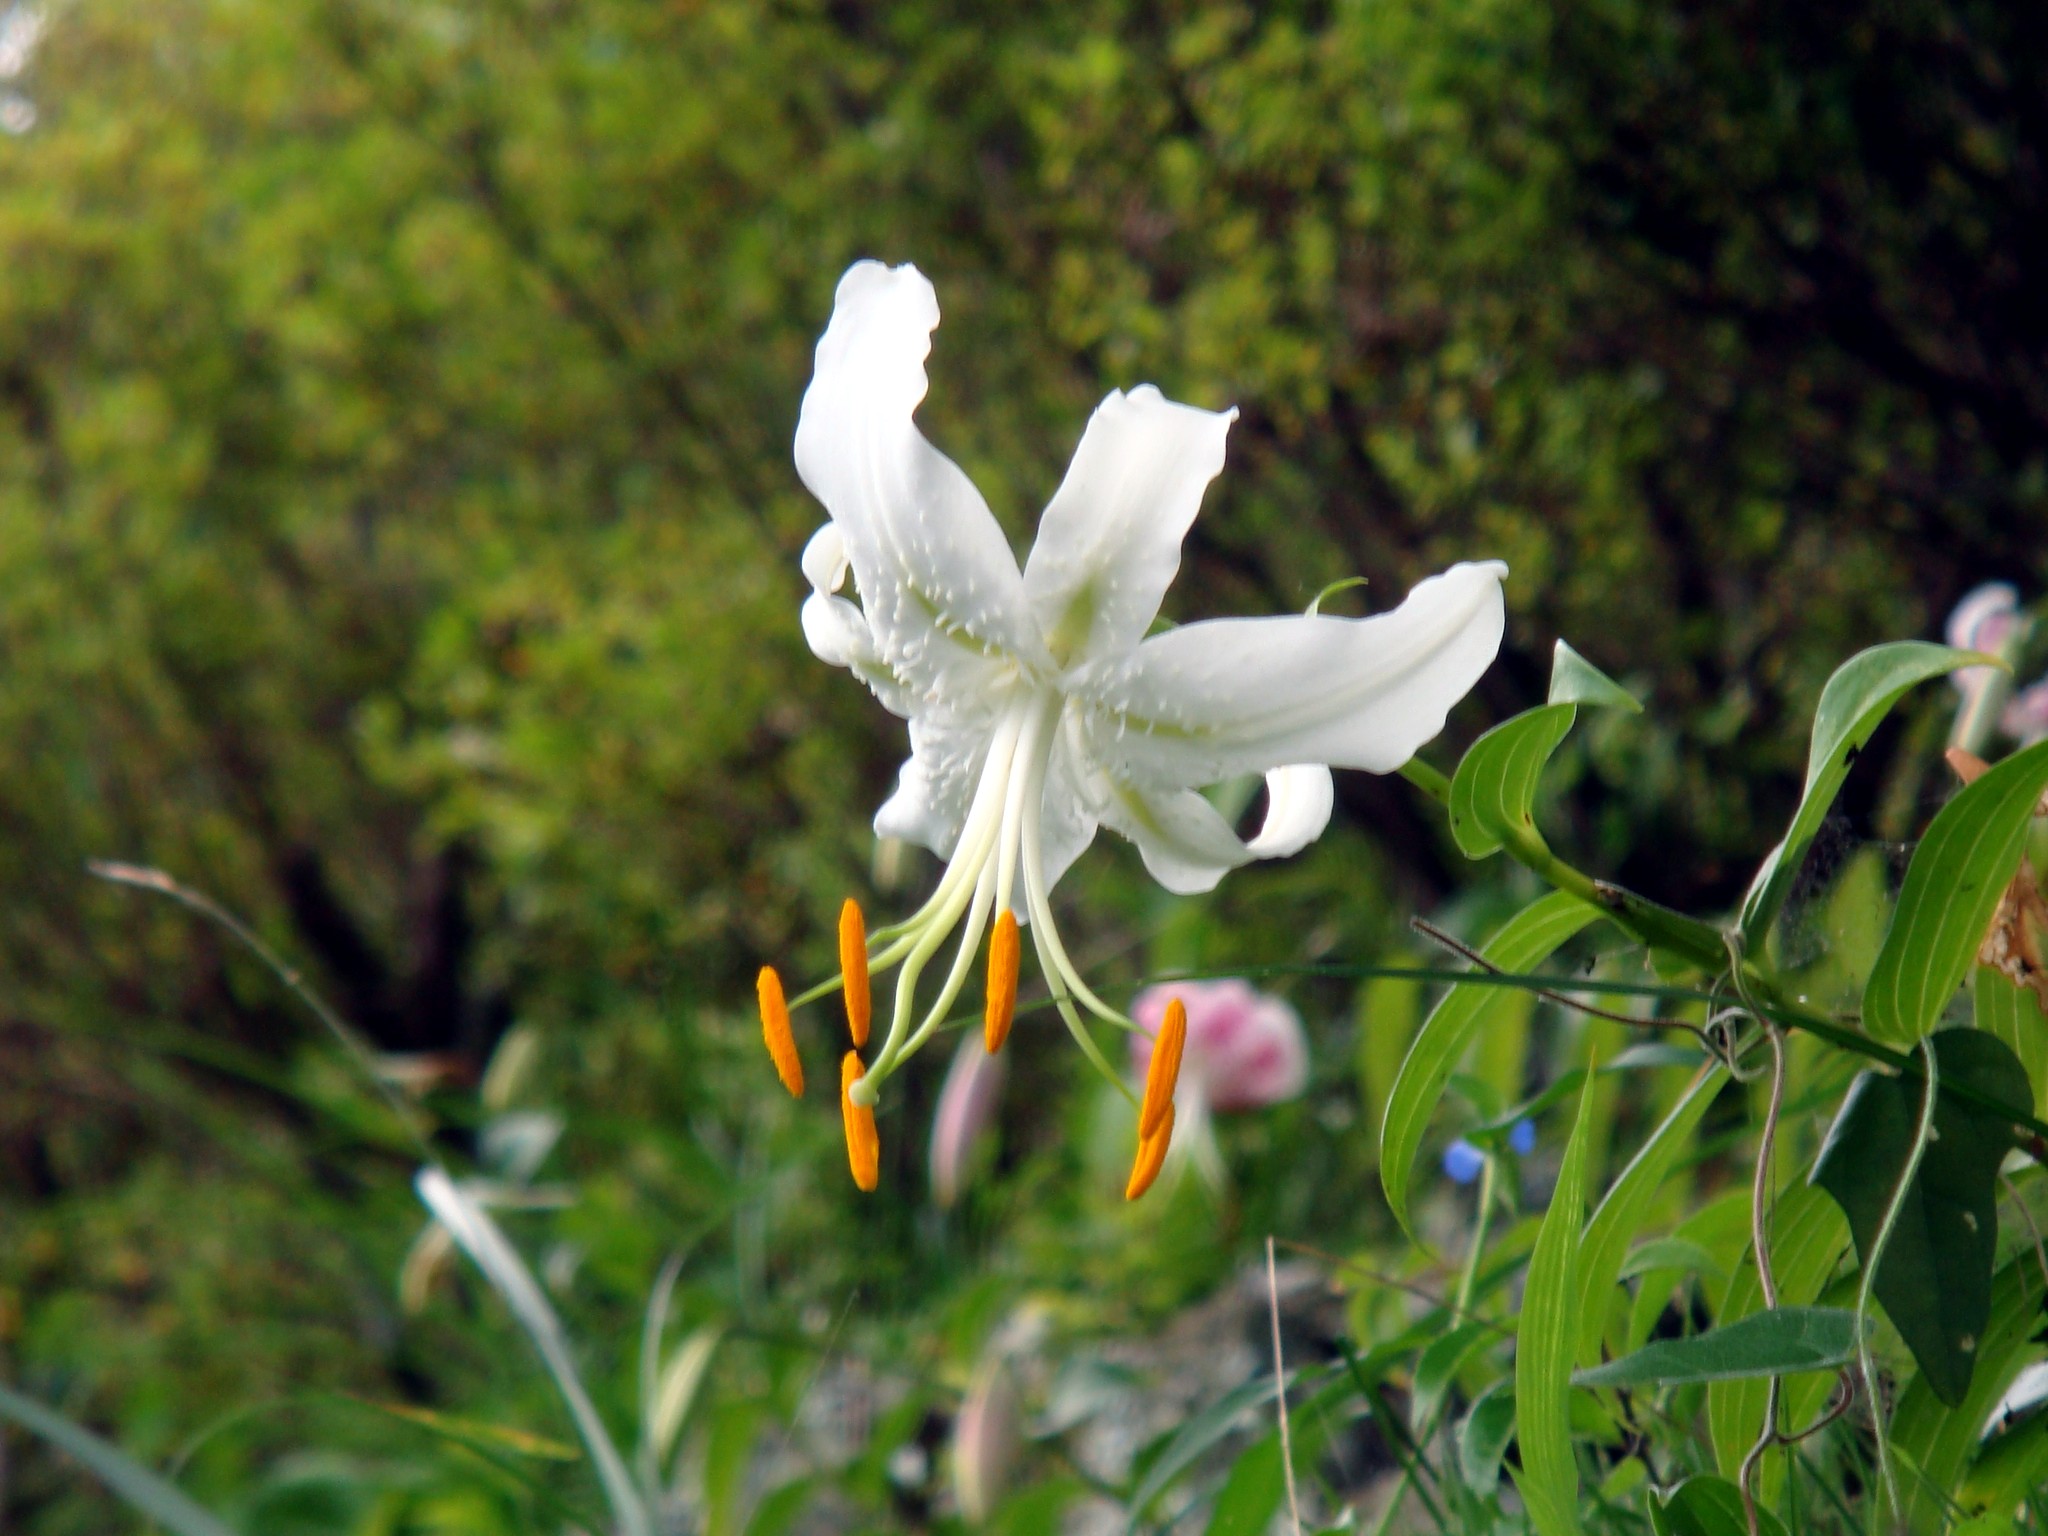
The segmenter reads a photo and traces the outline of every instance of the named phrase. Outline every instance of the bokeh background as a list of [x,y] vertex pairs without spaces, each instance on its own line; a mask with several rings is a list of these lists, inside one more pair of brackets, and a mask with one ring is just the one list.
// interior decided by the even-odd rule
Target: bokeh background
[[[421,1221],[403,1140],[277,980],[190,912],[87,876],[90,857],[156,865],[241,913],[413,1083],[451,1158],[476,1149],[484,1066],[516,1027],[523,1064],[505,1099],[560,1117],[544,1179],[572,1202],[512,1230],[549,1261],[602,1402],[624,1414],[641,1309],[664,1255],[685,1254],[679,1317],[724,1332],[686,1447],[706,1531],[760,1529],[773,1487],[799,1529],[917,1529],[956,1518],[940,1466],[952,1415],[992,1332],[1029,1319],[1052,1370],[1114,1378],[1118,1347],[1204,1327],[1270,1231],[1341,1251],[1387,1232],[1370,1166],[1371,999],[1342,976],[1278,982],[1306,1018],[1315,1069],[1303,1099],[1223,1127],[1229,1179],[1129,1215],[1097,1095],[1045,1019],[1027,1020],[989,1161],[950,1213],[929,1199],[924,1142],[946,1052],[920,1062],[883,1121],[883,1192],[854,1194],[831,1117],[772,1090],[750,1005],[755,966],[825,974],[840,896],[907,911],[933,864],[877,859],[869,824],[904,748],[901,724],[802,646],[796,555],[819,519],[789,460],[796,411],[839,272],[867,254],[921,265],[944,306],[923,426],[982,486],[1020,549],[1100,394],[1140,382],[1241,414],[1168,606],[1174,618],[1297,610],[1331,581],[1368,577],[1345,611],[1382,606],[1454,558],[1511,565],[1509,649],[1451,728],[1454,742],[1538,698],[1559,635],[1652,702],[1645,721],[1596,722],[1566,749],[1552,825],[1586,864],[1697,910],[1734,898],[1796,797],[1807,711],[1833,664],[1871,641],[1928,633],[1976,581],[2048,579],[2048,11],[1981,0],[1339,0],[1322,4],[384,0],[53,0],[0,18],[0,1373],[156,1461],[260,1531],[524,1531],[578,1472],[540,1457],[514,1477],[397,1409],[568,1432],[492,1298],[451,1269],[410,1309],[396,1280]],[[1162,968],[1360,963],[1407,951],[1410,913],[1483,914],[1491,900],[1408,785],[1346,775],[1332,832],[1300,859],[1234,875],[1213,899],[1167,899],[1108,835],[1062,888],[1069,933],[1116,998]],[[0,1526],[51,1536],[114,1530],[126,1516],[72,1465],[12,1433],[0,1469]],[[1906,769],[1855,780],[1848,809],[1875,837],[1902,836],[1928,786]],[[1012,1529],[1086,1495],[1089,1471],[1040,1446]],[[1879,743],[1904,763],[1941,731],[1936,699]],[[850,1422],[797,1433],[829,1387]]]

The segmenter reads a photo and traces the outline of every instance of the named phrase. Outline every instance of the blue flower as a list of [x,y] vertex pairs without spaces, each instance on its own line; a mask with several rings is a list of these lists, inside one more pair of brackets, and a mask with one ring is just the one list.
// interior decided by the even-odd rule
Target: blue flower
[[[1443,1156],[1442,1164],[1445,1174],[1454,1182],[1461,1185],[1473,1183],[1483,1173],[1489,1153],[1463,1138],[1458,1138],[1448,1145]],[[1533,1123],[1525,1119],[1517,1121],[1508,1132],[1507,1145],[1516,1155],[1525,1156],[1533,1150],[1536,1138]]]
[[1443,1170],[1452,1181],[1461,1185],[1469,1184],[1479,1177],[1486,1163],[1486,1153],[1463,1138],[1458,1138],[1447,1147],[1443,1156]]

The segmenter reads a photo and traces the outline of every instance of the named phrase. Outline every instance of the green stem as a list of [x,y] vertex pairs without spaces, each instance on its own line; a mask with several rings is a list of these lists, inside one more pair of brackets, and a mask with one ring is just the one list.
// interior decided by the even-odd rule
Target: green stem
[[1455,1294],[1454,1315],[1461,1320],[1469,1313],[1488,1230],[1496,1188],[1498,1157],[1488,1153],[1484,1159],[1472,1244]]
[[1450,801],[1450,778],[1416,756],[1411,759],[1398,770],[1400,775],[1428,795],[1440,805],[1448,809]]
[[[1647,946],[1672,954],[1712,974],[1730,969],[1728,942],[1721,930],[1609,882],[1598,880],[1558,857],[1534,830],[1512,829],[1503,841],[1504,851],[1554,888],[1569,892],[1601,910],[1611,921]],[[1803,1030],[1837,1047],[1876,1061],[1914,1081],[1924,1081],[1924,1071],[1912,1054],[1892,1049],[1785,995],[1777,976],[1745,959],[1740,964],[1740,983],[1760,1011],[1782,1026]],[[1942,1083],[1940,1093],[2048,1139],[2048,1122],[2015,1109],[1965,1083]],[[1448,784],[1436,770],[1412,760],[1402,774],[1447,807],[1448,789],[1439,794],[1434,784]]]

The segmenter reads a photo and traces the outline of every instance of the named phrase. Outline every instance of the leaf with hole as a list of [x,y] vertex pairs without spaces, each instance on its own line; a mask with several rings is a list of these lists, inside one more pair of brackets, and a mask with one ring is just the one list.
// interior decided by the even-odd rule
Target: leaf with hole
[[[1929,1390],[1953,1407],[1968,1390],[1979,1341],[1988,1320],[1996,1233],[1996,1180],[2002,1160],[2017,1142],[2013,1123],[1945,1092],[1935,1103],[1932,1131],[1875,1274],[1874,1293],[1914,1356]],[[1867,1070],[1854,1080],[1812,1170],[1811,1181],[1833,1196],[1846,1215],[1860,1260],[1867,1264],[1884,1216],[1914,1151],[1926,1090],[1924,1081]],[[2009,1045],[1978,1029],[1945,1030],[1930,1038],[1942,1084],[1967,1087],[2025,1114],[2033,1098],[2024,1071]]]
[[[1390,1208],[1405,1232],[1415,1236],[1409,1217],[1409,1183],[1428,1122],[1472,1040],[1504,1011],[1520,1005],[1507,988],[1486,984],[1454,985],[1429,1015],[1402,1062],[1382,1117],[1379,1173]],[[1599,916],[1596,909],[1564,893],[1553,893],[1532,904],[1507,922],[1481,950],[1487,961],[1505,972],[1523,972],[1540,963]]]
[[1902,695],[1921,683],[1968,665],[1979,664],[1991,658],[1930,643],[1909,641],[1884,644],[1866,649],[1840,666],[1824,688],[1816,711],[1805,784],[1800,803],[1784,838],[1764,861],[1743,904],[1740,930],[1751,949],[1760,945],[1782,906],[1852,764]]
[[1683,1338],[1655,1341],[1622,1358],[1576,1373],[1572,1380],[1581,1387],[1630,1387],[1762,1377],[1836,1368],[1855,1359],[1857,1324],[1853,1311],[1824,1307],[1782,1307],[1752,1314],[1727,1325]]
[[1863,1022],[1870,1036],[1897,1045],[1910,1045],[1930,1032],[1974,963],[2000,899],[2018,866],[2032,812],[2048,783],[2048,742],[2041,742],[2002,761],[1960,790],[1937,814],[1909,863],[1892,921],[1865,989]]

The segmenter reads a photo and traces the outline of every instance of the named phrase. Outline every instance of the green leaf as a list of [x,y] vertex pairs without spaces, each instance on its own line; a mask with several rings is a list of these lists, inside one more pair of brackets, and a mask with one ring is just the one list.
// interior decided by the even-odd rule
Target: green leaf
[[1683,1238],[1667,1237],[1648,1241],[1631,1250],[1621,1267],[1617,1278],[1624,1280],[1659,1271],[1700,1274],[1712,1276],[1723,1273],[1716,1258],[1702,1245]]
[[1278,1435],[1269,1434],[1247,1448],[1237,1459],[1215,1501],[1204,1536],[1263,1536],[1277,1514],[1284,1496],[1284,1472]]
[[1407,976],[1371,978],[1360,991],[1356,1006],[1358,1034],[1356,1061],[1366,1135],[1376,1149],[1384,1110],[1422,1015],[1422,983]]
[[1457,1449],[1460,1474],[1468,1486],[1482,1497],[1493,1493],[1499,1480],[1501,1462],[1514,1435],[1516,1416],[1512,1383],[1504,1379],[1491,1385],[1474,1401],[1457,1433]]
[[107,1441],[37,1401],[0,1384],[0,1419],[10,1420],[51,1443],[89,1471],[132,1508],[179,1536],[236,1536],[231,1527],[200,1506],[162,1476]]
[[[1929,1388],[1944,1404],[1957,1405],[1968,1390],[1978,1344],[1988,1319],[1996,1234],[1996,1178],[2000,1164],[2016,1142],[2013,1124],[1944,1093],[1935,1105],[1932,1138],[1923,1153],[1875,1275],[1874,1293],[1909,1347]],[[1865,1261],[1914,1149],[1926,1086],[1923,1082],[1867,1070],[1854,1080],[1812,1170],[1811,1181],[1834,1197],[1847,1217],[1859,1256]],[[1941,1082],[1966,1086],[2024,1113],[2032,1103],[2024,1071],[2010,1047],[1983,1030],[1946,1030],[1932,1037]]]
[[2034,993],[2015,984],[1993,967],[1978,966],[1971,977],[1975,1026],[2001,1040],[2014,1050],[2031,1085],[2033,1112],[2037,1118],[2048,1118],[2048,1019]]
[[1846,1309],[1819,1307],[1782,1307],[1753,1314],[1733,1323],[1684,1338],[1655,1341],[1621,1359],[1577,1372],[1573,1379],[1580,1387],[1625,1387],[1669,1383],[1700,1382],[1778,1375],[1835,1368],[1855,1358],[1857,1329],[1855,1313]]
[[2036,1336],[2040,1330],[2044,1288],[2039,1260],[2030,1241],[1994,1276],[1989,1320],[1979,1343],[1978,1364],[1967,1397],[1957,1407],[1940,1403],[1925,1377],[1914,1380],[1901,1394],[1892,1427],[1892,1443],[1902,1458],[1918,1468],[1919,1477],[1906,1482],[1907,1521],[1914,1530],[1923,1528],[1914,1507],[1925,1513],[1951,1495],[1960,1484],[1981,1439],[1983,1426],[2021,1371],[2044,1353]]
[[1555,644],[1548,704],[1574,704],[1616,708],[1635,714],[1642,714],[1642,705],[1625,689],[1560,639]]
[[815,1480],[808,1478],[800,1478],[775,1488],[762,1497],[746,1527],[746,1536],[782,1536],[791,1529],[813,1500],[817,1492]]
[[1653,1196],[1727,1078],[1725,1067],[1703,1067],[1681,1099],[1642,1147],[1606,1194],[1587,1226],[1579,1258],[1578,1311],[1580,1330],[1576,1359],[1588,1365],[1598,1362],[1605,1323],[1625,1256]]
[[1522,713],[1487,731],[1468,749],[1453,775],[1448,816],[1455,841],[1468,858],[1481,859],[1499,850],[1506,841],[1517,838],[1540,838],[1533,821],[1533,803],[1543,768],[1570,729],[1577,713],[1574,704],[1549,704]]
[[[1390,1208],[1405,1232],[1415,1237],[1409,1218],[1409,1187],[1412,1171],[1428,1122],[1474,1036],[1502,1011],[1517,1005],[1505,996],[1511,989],[1487,985],[1452,986],[1425,1021],[1401,1065],[1383,1115],[1380,1146],[1380,1177]],[[1541,962],[1600,915],[1595,908],[1564,893],[1554,893],[1535,902],[1507,922],[1481,951],[1488,961],[1506,972],[1523,972]]]
[[568,1462],[581,1461],[583,1452],[565,1442],[509,1427],[449,1415],[406,1404],[353,1399],[376,1412],[424,1428],[456,1444],[475,1449],[532,1458]]
[[1960,1501],[1965,1509],[1974,1513],[2013,1509],[2029,1492],[2048,1483],[2048,1411],[2036,1411],[1989,1440],[1971,1467],[1962,1487]]
[[1858,654],[1838,668],[1823,690],[1815,717],[1804,790],[1788,831],[1758,871],[1742,908],[1741,930],[1749,948],[1757,949],[1774,921],[1853,762],[1899,699],[1918,684],[1968,665],[1980,664],[1992,658],[1924,642],[1907,641],[1877,645]]
[[1578,1337],[1576,1270],[1585,1200],[1587,1146],[1595,1096],[1589,1072],[1550,1206],[1543,1217],[1528,1269],[1519,1324],[1514,1376],[1522,1470],[1516,1481],[1539,1536],[1577,1536],[1579,1479],[1571,1442],[1569,1410],[1571,1365]]
[[1129,1501],[1129,1529],[1133,1534],[1144,1527],[1146,1510],[1180,1474],[1208,1453],[1237,1427],[1244,1414],[1273,1400],[1275,1385],[1273,1378],[1263,1376],[1237,1388],[1185,1422],[1151,1464]]
[[1409,1409],[1409,1423],[1418,1440],[1426,1440],[1434,1427],[1437,1414],[1460,1369],[1471,1356],[1502,1337],[1500,1330],[1491,1324],[1475,1321],[1457,1325],[1430,1343],[1418,1360],[1414,1372]]
[[[1659,1536],[1748,1536],[1749,1529],[1740,1491],[1733,1482],[1709,1474],[1688,1478],[1661,1504],[1653,1502],[1651,1508],[1653,1525]],[[1758,1536],[1786,1536],[1784,1525],[1769,1510],[1758,1508]]]
[[1960,791],[1938,813],[1909,864],[1893,919],[1864,992],[1864,1028],[1873,1038],[1897,1045],[1913,1045],[1933,1028],[1974,961],[1999,900],[2017,869],[2033,808],[2048,785],[2048,742],[2041,742],[1998,763]]
[[[1781,1305],[1810,1305],[1821,1295],[1849,1244],[1848,1226],[1836,1204],[1822,1190],[1800,1183],[1778,1194],[1770,1212],[1769,1247]],[[1717,1465],[1724,1475],[1735,1475],[1757,1438],[1763,1422],[1769,1384],[1754,1380],[1729,1380],[1708,1384],[1707,1419]],[[1752,1252],[1735,1273],[1715,1312],[1715,1322],[1722,1327],[1762,1310],[1761,1290]],[[1766,1503],[1783,1467],[1783,1456],[1767,1456],[1760,1473],[1760,1484]],[[1798,1403],[1799,1391],[1787,1390],[1786,1413],[1797,1421],[1809,1405]],[[1750,1202],[1744,1190],[1729,1209],[1741,1211],[1743,1231],[1749,1230]],[[1825,1393],[1827,1383],[1810,1377],[1791,1384],[1793,1388],[1809,1384]]]

